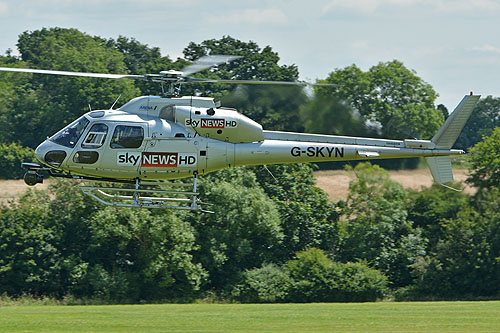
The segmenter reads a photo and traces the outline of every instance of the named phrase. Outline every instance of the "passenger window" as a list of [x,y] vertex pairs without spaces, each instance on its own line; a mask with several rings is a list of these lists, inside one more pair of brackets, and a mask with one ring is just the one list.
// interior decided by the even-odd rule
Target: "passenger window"
[[89,131],[86,138],[82,144],[82,148],[97,148],[101,147],[104,142],[105,139],[108,131],[108,129],[107,125],[103,124],[94,124]]
[[91,164],[96,163],[99,157],[99,156],[98,152],[94,151],[79,151],[73,156],[73,161],[76,163]]
[[118,125],[115,129],[110,144],[111,148],[139,148],[142,144],[144,136],[144,131],[142,127],[138,126],[130,126]]

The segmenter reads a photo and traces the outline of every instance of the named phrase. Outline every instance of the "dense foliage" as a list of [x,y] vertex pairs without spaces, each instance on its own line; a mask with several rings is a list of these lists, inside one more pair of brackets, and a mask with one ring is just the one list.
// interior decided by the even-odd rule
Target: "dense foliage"
[[492,186],[499,186],[500,182],[500,127],[496,127],[490,137],[486,137],[471,149],[470,159],[472,171],[468,181],[476,186],[483,188],[488,188]]
[[14,143],[6,144],[8,143],[0,143],[0,179],[19,179],[23,177],[25,170],[21,167],[21,163],[26,162],[35,162],[36,160],[35,155],[33,150],[27,147],[22,147],[21,145]]
[[[278,179],[285,179],[283,188],[262,186],[258,181],[260,168],[240,168],[225,170],[204,178],[200,185],[205,199],[214,204],[215,215],[189,214],[172,211],[105,207],[84,196],[75,184],[67,181],[56,182],[48,191],[30,191],[14,203],[0,209],[0,292],[13,296],[26,294],[98,299],[105,301],[174,300],[184,301],[214,293],[222,297],[245,302],[373,301],[394,293],[398,299],[498,297],[500,245],[499,208],[500,189],[493,186],[473,196],[436,186],[420,191],[408,192],[388,177],[387,172],[377,166],[359,164],[356,168],[358,179],[352,183],[347,201],[311,208],[312,201],[327,202],[325,194],[312,185],[312,169],[306,165],[296,165],[293,170],[283,170]],[[294,188],[302,188],[302,197],[290,195],[285,188],[293,183],[292,178],[296,178]]]
[[[500,131],[497,127],[500,112],[498,98],[488,97],[481,101],[460,142],[466,148],[475,145],[470,154],[471,183],[481,189],[474,195],[459,193],[437,186],[417,191],[408,191],[392,180],[382,168],[364,162],[354,167],[358,178],[351,183],[347,200],[334,203],[315,184],[312,165],[298,164],[234,168],[207,175],[200,180],[200,193],[216,214],[199,214],[174,211],[106,207],[83,195],[72,181],[56,182],[46,191],[30,190],[17,201],[0,206],[0,294],[15,296],[26,294],[100,300],[108,302],[169,301],[187,301],[212,295],[242,302],[370,301],[393,295],[399,299],[500,297],[500,210],[499,153]],[[269,129],[356,135],[387,136],[398,138],[413,136],[430,137],[448,114],[443,107],[434,107],[436,91],[397,60],[376,65],[364,72],[354,65],[333,71],[326,80],[337,87],[323,87],[310,96],[299,88],[230,87],[224,84],[192,86],[187,94],[200,91],[223,100],[225,105],[237,107]],[[0,58],[1,66],[116,73],[149,73],[167,69],[180,69],[194,59],[207,54],[233,54],[243,56],[236,61],[198,74],[206,77],[278,80],[297,80],[298,68],[294,65],[278,65],[279,55],[268,46],[261,48],[254,42],[244,42],[228,37],[189,44],[184,51],[185,59],[171,60],[155,48],[124,37],[114,40],[91,36],[72,29],[51,28],[21,34],[18,44],[20,58],[8,54]],[[153,86],[137,82],[0,73],[0,177],[19,178],[22,172],[17,165],[34,157],[32,149],[47,136],[88,110],[88,103],[93,108],[108,108],[121,93],[121,103],[134,96],[155,93]]]
[[475,145],[479,142],[482,141],[484,136],[491,136],[495,128],[500,126],[500,98],[496,97],[488,96],[479,101],[472,113],[463,130],[458,138],[455,146],[460,149],[467,149]]

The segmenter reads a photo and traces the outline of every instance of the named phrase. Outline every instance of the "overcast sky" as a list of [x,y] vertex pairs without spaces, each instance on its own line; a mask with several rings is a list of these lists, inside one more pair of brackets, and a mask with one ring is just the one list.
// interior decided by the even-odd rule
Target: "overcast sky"
[[500,1],[488,0],[308,0],[245,0],[108,0],[0,0],[0,54],[9,48],[16,50],[17,36],[24,31],[52,27],[76,28],[88,34],[115,38],[121,35],[135,38],[142,43],[159,47],[164,55],[169,55],[174,61],[190,41],[198,42],[227,35],[245,41],[253,40],[261,47],[269,45],[280,54],[282,64],[297,64],[301,79],[312,80],[324,78],[335,69],[354,64],[365,70],[382,61],[399,60],[433,86],[440,96],[436,102],[445,104],[451,111],[465,94],[472,90],[477,94],[500,96]]

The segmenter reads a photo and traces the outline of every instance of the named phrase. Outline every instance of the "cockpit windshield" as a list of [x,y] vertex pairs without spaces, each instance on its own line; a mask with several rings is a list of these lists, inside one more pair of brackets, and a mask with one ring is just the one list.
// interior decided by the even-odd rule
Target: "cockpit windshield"
[[48,139],[51,141],[58,144],[71,148],[75,146],[80,137],[90,121],[84,116],[76,120],[72,123],[61,130]]

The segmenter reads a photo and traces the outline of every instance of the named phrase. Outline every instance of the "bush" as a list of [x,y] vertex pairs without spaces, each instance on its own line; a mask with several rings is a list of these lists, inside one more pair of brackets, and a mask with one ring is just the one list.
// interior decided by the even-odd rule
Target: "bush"
[[297,253],[297,259],[287,262],[287,268],[294,281],[291,286],[289,294],[289,301],[294,302],[350,302],[375,301],[384,296],[387,289],[387,278],[378,270],[368,267],[366,263],[362,262],[354,263],[342,263],[334,262],[327,258],[323,251],[319,249],[312,248],[308,250]]
[[273,264],[267,264],[260,268],[244,271],[242,282],[233,289],[232,294],[235,299],[245,303],[267,303],[282,302],[287,299],[289,289],[292,281],[287,272],[280,267]]
[[378,270],[371,268],[364,262],[357,262],[355,263],[334,263],[336,273],[337,285],[337,289],[334,294],[334,301],[347,302],[354,302],[375,301],[381,298],[386,294],[387,288],[387,277]]
[[6,144],[5,142],[0,145],[0,178],[7,179],[19,179],[23,178],[25,172],[21,165],[22,162],[31,162],[35,161],[35,156],[34,152],[31,148],[25,147],[15,143]]

